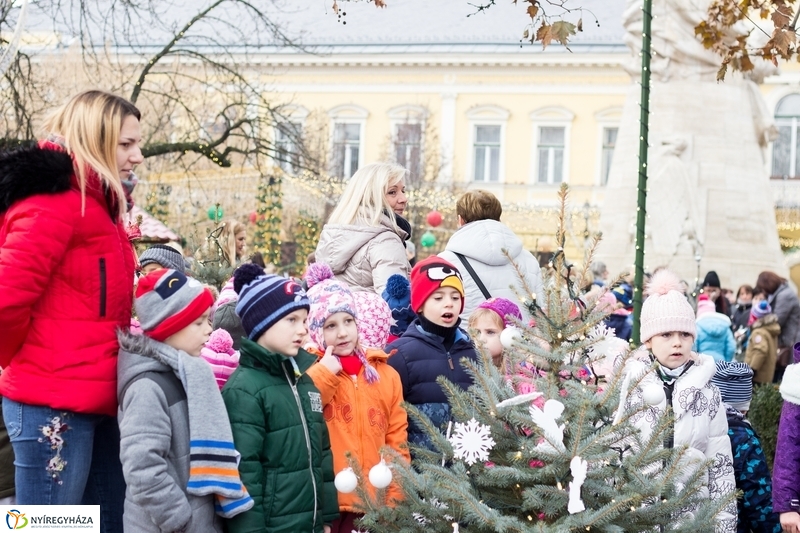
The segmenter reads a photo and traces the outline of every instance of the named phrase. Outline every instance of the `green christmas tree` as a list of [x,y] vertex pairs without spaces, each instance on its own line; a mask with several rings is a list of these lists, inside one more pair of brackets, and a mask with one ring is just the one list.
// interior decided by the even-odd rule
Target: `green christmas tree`
[[281,258],[281,244],[280,236],[282,216],[282,180],[280,176],[262,176],[258,188],[256,213],[257,213],[256,229],[254,237],[254,248],[263,254],[265,262],[280,266]]
[[[632,421],[649,413],[651,403],[625,401],[642,379],[624,378],[622,367],[630,354],[601,323],[605,315],[592,300],[578,293],[587,272],[576,272],[563,255],[567,187],[561,187],[561,225],[557,236],[560,247],[545,274],[546,302],[525,299],[536,326],[521,324],[502,370],[495,367],[486,353],[477,364],[466,363],[475,383],[467,392],[440,377],[439,381],[451,402],[453,419],[449,428],[437,428],[416,408],[407,404],[410,419],[425,427],[437,449],[429,450],[412,446],[413,464],[407,465],[388,448],[383,453],[391,467],[393,478],[403,488],[404,500],[391,507],[385,500],[385,489],[372,496],[366,489],[369,476],[352,461],[364,507],[362,530],[386,532],[601,532],[712,532],[723,527],[714,518],[724,509],[735,508],[734,493],[720,500],[711,500],[702,492],[709,463],[690,466],[685,447],[664,448],[663,443],[671,431],[673,420],[671,409],[657,422],[649,440],[642,437]],[[593,247],[584,264],[590,265]]]

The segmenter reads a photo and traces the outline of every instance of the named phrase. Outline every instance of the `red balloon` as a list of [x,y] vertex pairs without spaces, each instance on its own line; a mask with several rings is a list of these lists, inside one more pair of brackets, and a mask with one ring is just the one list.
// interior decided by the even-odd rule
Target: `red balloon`
[[253,224],[257,221],[257,214],[254,210],[254,212],[251,212],[248,218],[249,218],[250,223],[254,223]]
[[427,214],[426,218],[427,222],[430,226],[435,227],[439,226],[442,222],[443,218],[440,212],[433,210]]

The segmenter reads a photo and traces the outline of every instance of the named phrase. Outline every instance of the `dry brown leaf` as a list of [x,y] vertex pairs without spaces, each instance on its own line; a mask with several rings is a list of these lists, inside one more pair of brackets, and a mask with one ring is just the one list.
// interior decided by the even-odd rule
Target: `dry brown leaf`
[[532,5],[527,8],[527,12],[528,14],[532,19],[535,18],[538,13],[539,7],[538,5]]
[[549,25],[543,22],[536,32],[536,40],[541,41],[543,45],[543,49],[552,42],[553,37],[552,32],[552,27]]
[[583,18],[579,19],[577,23],[576,28],[578,32],[582,32],[583,30],[583,24],[582,19]]
[[385,1],[383,0],[374,0],[376,7],[381,8],[385,8],[387,5]]
[[334,12],[334,13],[338,15],[339,11],[339,9],[338,4],[336,0],[333,1],[332,9]]
[[770,40],[775,48],[782,57],[786,59],[791,56],[790,47],[796,43],[796,33],[790,29],[780,29],[776,28],[771,39]]

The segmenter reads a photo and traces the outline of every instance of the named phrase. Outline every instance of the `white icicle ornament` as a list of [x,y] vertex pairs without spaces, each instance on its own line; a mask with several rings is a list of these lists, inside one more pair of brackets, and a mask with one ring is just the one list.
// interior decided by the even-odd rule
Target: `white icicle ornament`
[[392,480],[392,473],[390,469],[382,458],[381,462],[372,467],[369,473],[369,481],[376,489],[383,489],[389,486]]
[[517,327],[509,326],[502,331],[500,335],[500,341],[502,345],[505,349],[512,349],[514,344],[515,340],[521,338],[520,332]]
[[345,494],[353,492],[356,488],[358,483],[357,477],[352,468],[348,467],[341,471],[335,476],[334,483],[336,490]]
[[652,384],[647,384],[642,387],[642,395],[643,401],[649,405],[654,406],[660,405],[666,398],[663,387],[650,383]]

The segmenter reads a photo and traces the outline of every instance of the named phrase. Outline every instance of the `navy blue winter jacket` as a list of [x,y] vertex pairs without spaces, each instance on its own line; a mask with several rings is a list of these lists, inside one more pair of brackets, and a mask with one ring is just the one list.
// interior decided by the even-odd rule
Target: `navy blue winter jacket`
[[781,533],[781,528],[778,514],[772,511],[772,489],[771,476],[759,438],[750,424],[741,413],[727,406],[728,433],[731,443],[737,488],[744,493],[738,500],[738,533]]
[[[388,362],[400,375],[404,400],[418,408],[431,419],[434,425],[445,431],[450,417],[450,406],[443,390],[436,380],[438,376],[442,376],[466,389],[472,384],[472,378],[461,365],[463,358],[477,361],[478,357],[469,336],[461,330],[457,330],[455,342],[449,351],[446,350],[442,338],[424,331],[415,319],[402,336],[386,347],[386,353],[397,352],[389,357]],[[423,428],[418,426],[409,416],[408,438],[409,442],[430,448],[432,447],[430,440]]]

